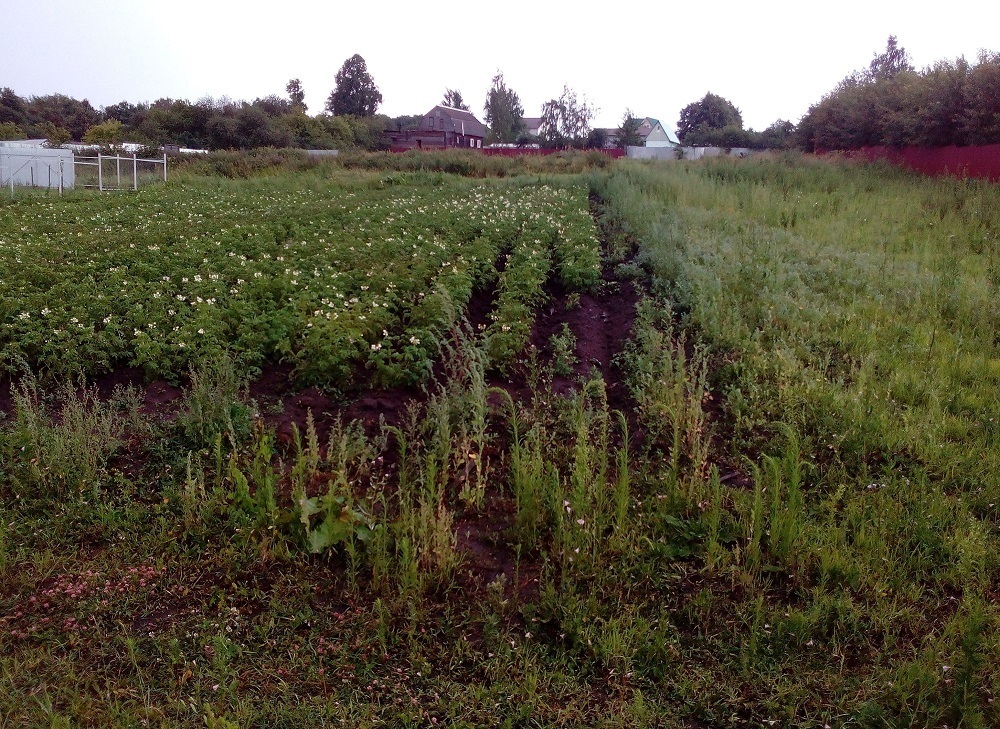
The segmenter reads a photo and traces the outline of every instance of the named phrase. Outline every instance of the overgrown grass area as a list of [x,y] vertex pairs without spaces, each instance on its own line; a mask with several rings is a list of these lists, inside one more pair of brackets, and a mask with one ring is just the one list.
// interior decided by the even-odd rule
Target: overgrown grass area
[[[742,646],[765,641],[769,660],[747,662],[752,681],[780,686],[800,698],[785,701],[789,721],[801,721],[809,712],[794,705],[816,692],[803,669],[825,652],[840,664],[817,675],[841,710],[838,721],[880,725],[994,725],[996,674],[997,501],[1000,484],[1000,449],[997,444],[998,398],[998,188],[973,181],[916,178],[887,168],[845,165],[795,157],[663,167],[634,165],[617,169],[605,188],[618,228],[644,242],[640,262],[653,278],[655,290],[710,349],[712,391],[720,397],[733,427],[730,447],[750,464],[753,489],[727,491],[733,514],[750,523],[753,538],[725,557],[753,567],[746,601],[734,600],[732,589],[713,590],[713,601],[728,604],[733,619],[751,610],[768,629],[750,631]],[[734,641],[724,630],[716,635],[716,654]]]
[[[1000,723],[997,624],[998,387],[996,269],[1000,192],[981,183],[921,179],[889,170],[791,156],[662,164],[628,162],[482,181],[481,169],[386,171],[380,159],[241,181],[191,175],[131,198],[29,196],[5,205],[3,337],[11,380],[0,428],[0,725],[294,726],[985,727]],[[115,339],[102,322],[110,305],[115,316],[147,316]],[[74,340],[57,347],[36,324],[56,316]],[[213,345],[182,355],[200,327]]]
[[490,156],[477,151],[456,149],[427,151],[414,150],[406,153],[348,151],[336,156],[313,157],[303,151],[283,149],[261,149],[237,152],[216,151],[206,155],[193,155],[177,159],[172,167],[184,175],[217,176],[238,179],[306,171],[353,170],[385,172],[433,172],[477,178],[504,177],[538,174],[574,174],[593,169],[606,169],[612,165],[612,159],[598,151],[568,150],[549,155]]

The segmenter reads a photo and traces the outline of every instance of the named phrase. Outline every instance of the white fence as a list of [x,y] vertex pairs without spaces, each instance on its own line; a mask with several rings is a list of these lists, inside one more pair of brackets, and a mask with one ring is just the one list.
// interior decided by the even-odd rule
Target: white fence
[[746,157],[753,154],[754,150],[743,148],[699,147],[638,147],[628,146],[627,151],[627,157],[634,159],[681,160],[696,160],[705,157],[725,156]]
[[134,152],[131,156],[115,155],[103,155],[75,157],[71,150],[56,148],[47,148],[37,145],[0,144],[0,189],[9,188],[12,197],[16,187],[27,187],[57,189],[61,195],[63,190],[78,187],[96,189],[100,191],[137,190],[140,185],[152,182],[167,181],[167,154],[160,158],[140,158]]
[[139,158],[134,152],[131,156],[111,155],[103,155],[99,153],[94,157],[76,157],[75,162],[81,181],[80,187],[95,188],[101,191],[138,190],[141,175],[145,176],[148,181],[159,180],[162,175],[162,182],[167,182],[167,155],[165,154],[160,158]]

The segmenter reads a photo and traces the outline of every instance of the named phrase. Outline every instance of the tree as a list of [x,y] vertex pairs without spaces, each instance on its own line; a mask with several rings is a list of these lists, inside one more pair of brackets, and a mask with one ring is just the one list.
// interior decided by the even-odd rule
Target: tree
[[140,117],[146,112],[147,108],[143,105],[134,105],[124,100],[120,102],[103,108],[102,115],[105,122],[112,119],[120,121],[124,126],[136,126],[141,121]]
[[904,48],[900,47],[895,36],[890,35],[887,41],[886,50],[881,54],[875,54],[865,74],[867,81],[883,81],[888,80],[905,71],[913,71],[914,69]]
[[703,98],[684,107],[681,112],[677,130],[678,138],[683,144],[695,144],[694,139],[690,139],[693,133],[695,139],[704,139],[708,130],[721,130],[728,127],[734,127],[738,130],[743,130],[743,121],[739,109],[726,99],[713,93],[707,93]]
[[9,87],[0,88],[0,123],[11,123],[19,126],[23,126],[28,123],[27,106],[24,99],[20,97]]
[[304,99],[304,93],[299,79],[293,78],[287,83],[285,88],[291,104],[293,108],[304,113],[307,109]]
[[590,131],[587,138],[586,147],[589,149],[603,149],[607,147],[609,138],[608,131],[602,128],[595,128]]
[[29,136],[32,138],[43,138],[47,140],[47,146],[54,147],[58,147],[72,139],[72,134],[66,129],[62,127],[58,127],[53,123],[49,121],[43,121],[29,128]]
[[484,109],[486,123],[489,128],[488,141],[492,142],[511,143],[515,142],[524,130],[523,118],[524,112],[518,95],[512,90],[506,87],[502,73],[498,72],[492,81],[492,86],[488,93]]
[[336,116],[347,115],[362,117],[373,117],[382,101],[382,96],[367,69],[366,62],[358,53],[347,59],[335,77],[335,86],[326,103],[326,109]]
[[0,141],[15,140],[25,139],[25,132],[17,125],[12,122],[0,122]]
[[779,118],[763,131],[758,133],[752,132],[753,142],[752,146],[756,148],[767,149],[783,149],[791,146],[795,137],[796,129],[795,125],[791,122]]
[[265,97],[255,99],[252,103],[252,105],[270,117],[276,118],[292,112],[293,108],[292,102],[274,94]]
[[123,138],[123,125],[118,119],[111,119],[92,126],[86,131],[82,138],[83,143],[108,146],[120,143]]
[[423,115],[401,115],[391,119],[387,128],[398,131],[411,131],[418,130],[423,119]]
[[583,146],[589,132],[594,110],[585,99],[579,99],[575,91],[564,85],[563,91],[558,99],[553,99],[543,104],[539,134],[546,146],[553,147],[572,146]]
[[80,140],[87,129],[101,121],[100,115],[85,98],[81,101],[63,94],[54,94],[46,96],[33,97],[28,101],[26,110],[30,123],[35,124],[49,122],[58,129],[64,129],[70,133],[70,138]]
[[921,104],[917,145],[925,147],[947,146],[953,144],[961,146],[966,144],[966,135],[962,123],[967,95],[967,83],[971,68],[965,58],[959,58],[953,63],[946,61],[940,61],[924,72],[922,80],[924,87]]
[[639,131],[642,120],[634,116],[631,110],[626,110],[621,125],[617,130],[617,144],[619,148],[625,149],[629,146],[643,146],[644,141]]
[[468,111],[470,110],[468,106],[464,101],[463,97],[460,91],[447,88],[442,102],[442,105],[461,110]]
[[982,51],[976,65],[969,73],[965,86],[964,111],[962,115],[962,127],[969,144],[977,145],[1000,144],[1000,92],[1000,55]]

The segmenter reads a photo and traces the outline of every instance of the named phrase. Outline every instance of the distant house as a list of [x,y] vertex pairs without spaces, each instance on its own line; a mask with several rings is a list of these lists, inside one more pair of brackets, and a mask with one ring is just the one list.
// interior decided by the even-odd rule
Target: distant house
[[532,137],[537,137],[539,136],[542,118],[538,117],[523,117],[522,122],[525,132]]
[[456,148],[481,149],[486,135],[486,128],[471,112],[438,104],[422,117],[418,129],[406,130],[390,130],[385,133],[393,149],[437,149]]
[[680,144],[673,132],[664,127],[660,121],[652,118],[647,117],[642,119],[639,129],[639,134],[644,140],[644,146],[649,147],[676,147]]
[[618,128],[598,128],[592,131],[595,132],[603,132],[604,138],[603,149],[613,149],[619,147],[618,138]]

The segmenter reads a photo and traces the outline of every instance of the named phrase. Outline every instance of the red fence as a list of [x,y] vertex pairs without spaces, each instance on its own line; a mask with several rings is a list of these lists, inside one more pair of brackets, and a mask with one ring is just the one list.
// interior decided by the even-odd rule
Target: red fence
[[[558,149],[524,148],[493,148],[471,149],[456,147],[425,147],[421,150],[409,147],[391,147],[389,151],[395,153],[402,153],[414,151],[433,152],[440,152],[449,149],[456,149],[461,151],[478,152],[486,156],[518,157],[523,156],[546,156],[569,151]],[[597,151],[613,159],[621,158],[626,156],[626,151],[619,149],[595,149],[591,150],[578,150],[585,152]]]
[[[567,151],[568,150],[533,148],[485,148],[481,150],[484,155],[491,156],[518,157],[521,156],[545,156]],[[601,149],[579,150],[588,152],[595,151],[603,154],[611,158],[616,159],[626,156],[626,151],[621,149],[613,148],[615,149]]]
[[862,157],[872,161],[884,160],[892,164],[933,176],[942,175],[950,175],[960,177],[983,178],[995,182],[1000,181],[1000,145],[983,145],[985,146],[963,147],[918,148],[914,147],[899,149],[888,147],[869,147],[844,153],[851,157]]

